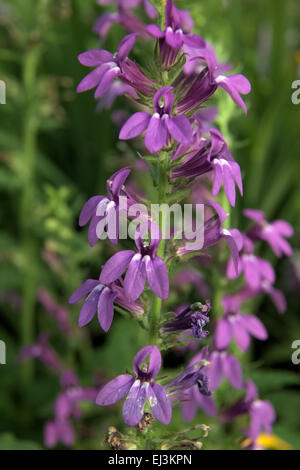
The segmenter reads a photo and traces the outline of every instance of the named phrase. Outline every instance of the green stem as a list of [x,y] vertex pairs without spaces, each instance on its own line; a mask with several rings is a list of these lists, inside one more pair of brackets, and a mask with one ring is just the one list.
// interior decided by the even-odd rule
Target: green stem
[[[20,220],[23,242],[24,267],[23,268],[24,275],[23,292],[23,312],[21,326],[21,338],[22,344],[28,344],[33,342],[34,324],[34,313],[36,282],[37,277],[36,266],[35,245],[32,233],[32,212],[34,205],[34,182],[36,151],[36,142],[39,122],[35,105],[36,77],[38,64],[41,50],[39,44],[31,48],[27,53],[24,59],[23,77],[24,95],[26,100],[23,125],[23,175],[24,179],[21,203],[21,209]],[[28,383],[33,373],[32,361],[23,363],[22,375],[24,383]]]
[[[156,344],[157,342],[158,327],[160,320],[161,314],[162,300],[154,295],[153,296],[152,306],[152,310],[150,313],[149,344]],[[168,192],[168,174],[166,166],[167,166],[169,157],[167,153],[162,153],[160,158],[158,194],[158,200],[160,204],[164,204],[166,196]],[[166,214],[162,211],[160,211],[159,216],[159,224],[162,236],[162,239],[160,243],[157,251],[157,255],[164,260],[165,254],[165,242],[166,220]]]

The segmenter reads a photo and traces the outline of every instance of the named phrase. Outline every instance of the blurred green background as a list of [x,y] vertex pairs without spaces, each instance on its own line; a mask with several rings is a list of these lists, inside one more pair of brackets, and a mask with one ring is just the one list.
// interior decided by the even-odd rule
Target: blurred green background
[[[111,118],[111,111],[97,111],[92,92],[76,96],[76,85],[87,72],[77,61],[78,53],[99,46],[99,40],[92,32],[92,24],[104,10],[92,0],[0,0],[0,79],[6,83],[6,105],[0,105],[0,187],[1,194],[0,269],[0,337],[7,346],[7,365],[0,365],[0,448],[43,448],[43,423],[52,417],[52,404],[59,390],[58,378],[36,362],[20,366],[16,359],[21,345],[34,342],[39,332],[49,331],[51,343],[66,365],[76,369],[82,383],[89,386],[95,374],[109,378],[127,368],[143,339],[136,326],[116,314],[114,326],[106,336],[102,335],[96,321],[82,331],[77,328],[78,304],[69,309],[67,300],[75,288],[87,277],[97,276],[111,249],[108,245],[99,243],[93,248],[88,247],[86,230],[77,230],[78,211],[89,196],[103,194],[106,179],[117,169],[134,161],[134,151],[117,141],[118,130]],[[242,167],[245,194],[232,213],[231,225],[242,229],[247,226],[241,210],[246,207],[264,209],[269,220],[284,218],[294,225],[295,235],[292,241],[295,256],[290,260],[276,260],[264,244],[260,253],[275,263],[278,276],[276,285],[286,293],[289,308],[284,316],[279,316],[268,298],[260,298],[254,310],[264,322],[270,334],[267,344],[256,344],[251,350],[252,361],[246,371],[257,382],[261,397],[272,401],[279,417],[273,432],[300,450],[300,367],[291,363],[291,342],[300,338],[299,299],[300,277],[300,253],[297,249],[300,236],[300,107],[291,103],[292,82],[300,77],[300,5],[298,0],[190,0],[174,2],[179,8],[189,8],[195,21],[195,31],[215,46],[221,59],[234,64],[234,70],[245,74],[252,82],[252,92],[246,99],[248,110],[247,118],[232,108],[231,101],[222,95],[219,122],[222,131],[229,137],[233,154]],[[108,425],[121,425],[120,413],[113,409],[100,410],[92,405],[86,405],[84,424],[80,423],[75,448],[98,448]],[[37,298],[36,291],[43,286],[58,304],[67,308],[74,328],[70,337],[64,338]],[[206,442],[207,448],[238,448],[239,431],[234,428],[224,429],[213,423],[214,429]],[[125,30],[115,24],[102,47],[114,51]],[[178,410],[171,426],[181,429]],[[126,108],[125,100],[119,99],[113,109]],[[200,412],[196,422],[212,422]],[[135,53],[141,57],[144,53],[141,44]],[[136,173],[143,185],[142,173]]]

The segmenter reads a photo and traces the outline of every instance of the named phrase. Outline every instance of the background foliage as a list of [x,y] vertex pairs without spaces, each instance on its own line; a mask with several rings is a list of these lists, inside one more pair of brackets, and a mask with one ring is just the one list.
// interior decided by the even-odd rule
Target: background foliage
[[[94,320],[91,328],[80,330],[76,327],[79,306],[67,307],[67,299],[83,279],[96,276],[111,248],[101,242],[91,249],[86,242],[86,230],[78,230],[77,219],[82,204],[90,196],[103,193],[106,178],[120,167],[133,162],[135,155],[117,140],[117,129],[108,111],[97,112],[92,94],[75,95],[76,85],[86,72],[77,61],[78,53],[98,45],[98,39],[91,31],[93,22],[103,10],[92,0],[11,0],[0,2],[0,77],[7,85],[7,105],[1,105],[0,152],[1,229],[0,234],[0,301],[1,313],[0,338],[7,344],[7,365],[0,365],[0,448],[43,448],[43,423],[51,417],[53,402],[60,388],[57,377],[37,363],[18,364],[17,357],[21,345],[33,342],[40,331],[49,331],[51,343],[67,365],[77,371],[82,384],[90,386],[96,373],[105,381],[131,366],[133,356],[143,344],[143,333],[118,314],[113,327],[105,337]],[[244,229],[245,219],[240,215],[244,206],[266,211],[268,219],[284,218],[295,226],[294,246],[295,252],[291,261],[277,261],[278,285],[287,294],[288,310],[284,316],[277,315],[269,299],[261,298],[252,309],[264,322],[270,334],[269,342],[253,346],[247,372],[257,382],[261,397],[272,400],[278,415],[275,433],[296,448],[300,449],[300,380],[299,367],[291,363],[291,342],[300,338],[299,304],[300,266],[299,240],[300,216],[299,156],[300,144],[299,107],[291,103],[291,83],[300,76],[300,33],[299,2],[295,0],[200,0],[177,1],[178,8],[191,8],[197,32],[215,45],[222,59],[237,65],[236,70],[245,74],[254,88],[247,99],[248,117],[242,119],[240,111],[232,112],[230,98],[224,98],[218,123],[226,137],[230,134],[232,150],[243,171],[245,194],[232,213],[232,225]],[[118,407],[101,409],[88,403],[85,408],[86,419],[79,426],[76,448],[98,448],[109,425],[123,427]],[[69,338],[63,337],[36,297],[38,287],[45,287],[57,303],[68,308],[70,320],[74,328]],[[236,424],[225,429],[199,412],[195,421],[214,425],[204,448],[238,448],[240,435]],[[118,26],[113,26],[103,46],[114,51],[124,31]],[[166,357],[166,367],[170,369],[182,363],[182,356],[176,355]],[[172,429],[179,430],[182,426],[178,409],[171,424]],[[264,255],[274,262],[270,249],[263,245]],[[147,184],[142,173],[138,173],[141,185]],[[230,392],[224,385],[222,402]],[[124,107],[124,101],[119,100],[114,108]]]

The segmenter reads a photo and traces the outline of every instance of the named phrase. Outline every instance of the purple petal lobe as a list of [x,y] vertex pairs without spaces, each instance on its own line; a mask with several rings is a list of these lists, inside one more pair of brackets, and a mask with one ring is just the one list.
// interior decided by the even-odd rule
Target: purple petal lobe
[[95,66],[99,65],[104,62],[109,62],[113,60],[113,54],[105,50],[93,49],[80,54],[79,53],[78,59],[81,64],[87,66]]
[[243,315],[242,317],[242,321],[244,326],[249,332],[253,336],[259,339],[264,340],[268,337],[268,334],[266,329],[262,323],[256,316],[252,315]]
[[133,376],[127,375],[120,375],[111,381],[102,388],[98,394],[96,398],[96,404],[100,406],[106,406],[111,405],[117,402],[123,398],[128,392],[133,384],[134,380]]
[[110,289],[105,287],[99,297],[98,304],[98,318],[101,328],[106,332],[108,331],[111,325],[113,318],[114,311],[113,304],[117,294]]
[[103,199],[107,199],[103,196],[93,196],[86,202],[82,208],[79,218],[79,225],[82,226],[86,225],[90,218],[95,214],[98,205]]
[[89,323],[92,319],[96,311],[98,302],[99,296],[103,288],[102,284],[98,284],[98,286],[94,288],[87,298],[83,304],[79,314],[78,325],[80,327],[82,327]]
[[133,47],[135,43],[136,39],[136,33],[131,33],[124,37],[121,41],[118,47],[118,58],[121,62],[122,61],[126,58]]
[[150,355],[149,362],[148,372],[151,373],[152,378],[155,378],[159,371],[161,367],[161,355],[159,349],[155,346],[146,346],[139,351],[136,355],[133,361],[133,369],[137,376],[139,374],[141,365],[145,360]]
[[155,153],[161,149],[166,144],[167,136],[167,129],[166,125],[165,118],[160,118],[159,113],[154,113],[149,123],[145,136],[145,145],[151,153]]
[[222,318],[217,324],[215,332],[214,341],[217,348],[218,349],[226,349],[229,345],[231,338],[231,336],[232,332],[230,323],[226,318]]
[[212,391],[216,389],[219,385],[221,381],[223,372],[222,360],[220,354],[218,353],[213,356],[213,359],[208,371],[209,379],[209,384],[210,388]]
[[197,392],[196,399],[197,402],[203,410],[208,416],[214,417],[217,415],[217,411],[216,406],[212,397],[210,396],[204,396],[204,395]]
[[227,355],[223,362],[224,373],[230,384],[235,388],[239,389],[243,388],[242,371],[241,366],[239,362],[235,357],[231,355]]
[[150,115],[144,112],[137,112],[128,119],[121,129],[119,136],[119,139],[124,140],[132,139],[133,138],[141,134],[147,127],[150,120]]
[[162,359],[161,358],[161,354],[157,346],[151,346],[150,357],[148,371],[148,373],[152,373],[151,374],[152,379],[154,379],[160,371]]
[[130,262],[125,278],[124,283],[124,287],[125,293],[129,300],[133,301],[137,299],[141,294],[145,288],[146,276],[145,263],[144,263],[142,255],[138,253],[133,256]]
[[105,264],[102,269],[100,277],[100,282],[106,284],[110,284],[121,276],[126,269],[132,258],[135,254],[135,252],[131,250],[122,251],[117,253],[110,258]]
[[240,316],[237,319],[233,320],[232,326],[233,330],[233,334],[235,338],[236,342],[238,346],[241,350],[245,351],[249,348],[250,342],[250,338],[248,333],[244,327]]
[[151,24],[146,26],[146,31],[152,36],[158,38],[163,38],[165,33],[155,24]]
[[143,385],[139,380],[136,380],[132,386],[125,401],[123,408],[123,418],[125,423],[129,426],[134,426],[139,423],[143,416],[144,407],[146,400],[147,389],[148,384],[144,383]]
[[246,94],[250,93],[251,87],[250,83],[247,78],[240,74],[236,74],[238,75],[234,75],[227,77],[223,76],[219,76],[216,80],[219,86],[223,88],[231,97],[234,102],[240,107],[244,110],[245,114],[247,114],[247,109],[245,104],[239,93]]
[[152,260],[150,256],[146,256],[145,259],[146,269],[149,285],[153,293],[158,297],[162,299],[167,299],[169,295],[169,285],[168,272],[166,267],[162,259],[157,256]]
[[96,68],[96,69],[92,71],[82,79],[77,88],[77,93],[80,93],[91,89],[98,85],[100,79],[103,73],[103,70],[101,66],[100,66]]
[[122,188],[127,178],[131,171],[129,168],[122,168],[112,175],[110,179],[108,181],[108,185],[113,195],[119,195]]
[[109,69],[105,71],[97,88],[94,95],[95,99],[99,98],[109,89],[113,82],[114,78],[120,74],[120,70],[119,67],[115,66],[115,67]]
[[191,125],[189,121],[186,117],[182,115],[183,116],[176,116],[172,118],[167,120],[167,126],[170,133],[174,139],[180,143],[187,144],[191,142],[192,138],[192,129]]
[[157,420],[166,425],[170,423],[172,415],[172,409],[170,401],[167,397],[166,391],[164,387],[156,383],[154,383],[148,387],[147,393],[150,405],[153,413]]
[[69,300],[69,303],[72,304],[77,302],[93,289],[99,284],[98,280],[89,279],[79,286],[77,290],[73,293]]

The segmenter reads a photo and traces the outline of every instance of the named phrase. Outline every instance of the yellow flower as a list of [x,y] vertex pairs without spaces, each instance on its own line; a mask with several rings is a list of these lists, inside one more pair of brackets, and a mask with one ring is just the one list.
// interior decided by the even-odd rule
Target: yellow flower
[[260,445],[266,449],[285,450],[291,450],[292,446],[288,443],[279,437],[275,435],[274,434],[270,435],[263,433],[257,438],[256,442],[259,446]]

